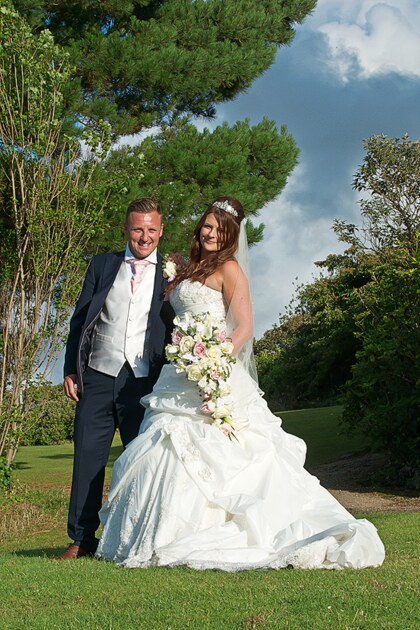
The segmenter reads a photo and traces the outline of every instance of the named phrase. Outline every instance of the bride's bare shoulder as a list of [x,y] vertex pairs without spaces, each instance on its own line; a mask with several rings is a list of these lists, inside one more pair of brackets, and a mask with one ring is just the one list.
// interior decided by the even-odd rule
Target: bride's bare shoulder
[[206,283],[209,287],[217,290],[223,292],[229,287],[235,285],[237,281],[240,268],[236,260],[229,260],[219,265],[213,274],[206,279]]
[[239,264],[236,260],[232,259],[225,262],[220,266],[220,271],[224,277],[228,277],[233,275],[236,276],[240,270]]

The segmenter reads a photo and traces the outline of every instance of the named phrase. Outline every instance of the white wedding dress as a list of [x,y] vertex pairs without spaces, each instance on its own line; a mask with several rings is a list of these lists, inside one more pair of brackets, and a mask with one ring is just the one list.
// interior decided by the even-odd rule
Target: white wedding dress
[[[230,571],[252,569],[292,567],[311,568],[361,568],[380,565],[384,559],[384,548],[375,528],[368,520],[357,520],[348,512],[303,468],[306,448],[302,440],[281,430],[281,421],[270,412],[255,383],[237,361],[230,378],[234,408],[233,417],[243,428],[237,433],[238,441],[230,440],[199,411],[201,401],[197,384],[188,380],[184,373],[177,374],[173,366],[166,364],[151,394],[141,400],[147,409],[139,436],[133,440],[115,463],[109,495],[100,513],[103,529],[96,556],[130,567],[186,565],[198,569],[219,569]],[[209,312],[213,317],[225,317],[225,308],[222,294],[198,282],[184,281],[171,293],[171,302],[176,314]]]

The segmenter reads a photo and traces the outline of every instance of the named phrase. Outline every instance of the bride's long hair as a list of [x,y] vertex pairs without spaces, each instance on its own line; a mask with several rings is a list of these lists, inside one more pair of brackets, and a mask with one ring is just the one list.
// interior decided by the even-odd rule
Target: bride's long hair
[[[168,284],[167,293],[171,291],[181,282],[186,279],[200,282],[204,284],[206,279],[215,272],[218,267],[229,260],[233,260],[238,244],[240,228],[240,224],[244,217],[244,211],[241,203],[233,197],[227,196],[222,196],[215,199],[208,207],[196,226],[193,234],[190,252],[190,259],[188,264],[180,271],[172,282]],[[202,226],[204,225],[209,214],[213,214],[218,224],[219,232],[219,238],[221,241],[220,249],[211,253],[203,260],[201,260],[201,254],[202,246],[200,240],[200,234]],[[237,216],[213,204],[217,202],[221,203],[226,202],[236,211]]]

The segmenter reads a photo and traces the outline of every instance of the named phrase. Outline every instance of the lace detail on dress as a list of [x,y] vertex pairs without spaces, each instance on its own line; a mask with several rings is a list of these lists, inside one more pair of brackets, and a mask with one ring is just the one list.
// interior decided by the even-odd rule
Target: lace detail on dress
[[216,318],[223,319],[226,315],[226,309],[222,293],[196,281],[184,280],[171,292],[170,297],[171,304],[177,316],[181,316],[187,312],[195,314],[200,313],[208,313]]

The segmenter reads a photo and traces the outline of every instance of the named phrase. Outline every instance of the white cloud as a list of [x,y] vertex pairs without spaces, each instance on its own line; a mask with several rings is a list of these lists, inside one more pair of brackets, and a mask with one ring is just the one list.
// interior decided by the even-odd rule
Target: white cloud
[[120,136],[117,141],[113,144],[112,149],[116,150],[122,147],[131,147],[139,145],[145,138],[156,135],[160,132],[161,128],[159,126],[155,126],[135,134]]
[[[283,193],[277,200],[267,205],[262,211],[259,218],[265,223],[264,242],[250,249],[251,281],[255,318],[255,336],[258,338],[278,320],[279,313],[284,313],[285,308],[290,301],[294,285],[309,281],[320,272],[314,263],[325,258],[330,253],[343,251],[344,248],[331,229],[335,216],[311,216],[310,198],[306,207],[295,199],[296,192],[301,197],[302,182],[306,182],[305,167],[301,162],[291,176]],[[337,200],[337,205],[352,221],[356,207],[356,194],[349,189],[348,194]]]
[[345,83],[354,77],[365,79],[378,75],[396,73],[404,76],[420,78],[420,3],[416,0],[355,0],[351,2],[339,0],[320,0],[312,18],[307,23],[308,27],[323,34],[328,47],[328,65]]

